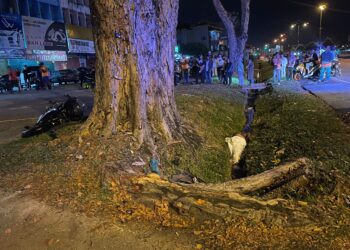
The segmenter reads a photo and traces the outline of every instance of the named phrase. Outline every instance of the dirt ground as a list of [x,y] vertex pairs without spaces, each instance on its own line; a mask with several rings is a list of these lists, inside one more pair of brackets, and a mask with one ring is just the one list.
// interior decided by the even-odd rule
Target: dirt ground
[[126,225],[113,223],[113,225],[108,224],[108,222],[95,218],[89,218],[81,214],[74,214],[67,210],[58,210],[50,207],[43,203],[24,195],[21,191],[14,193],[7,193],[0,190],[0,248],[5,249],[101,249],[195,249],[195,243],[182,232],[171,231],[163,228],[159,229],[152,228],[142,224],[137,224],[129,223]]

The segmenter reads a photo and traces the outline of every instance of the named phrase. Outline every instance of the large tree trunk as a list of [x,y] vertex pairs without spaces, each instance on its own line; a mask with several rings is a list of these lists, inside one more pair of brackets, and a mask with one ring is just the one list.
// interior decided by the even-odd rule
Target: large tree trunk
[[229,55],[230,61],[234,64],[235,68],[240,80],[240,84],[243,85],[244,83],[244,68],[240,67],[243,60],[244,55],[244,51],[248,37],[248,32],[250,12],[250,0],[241,0],[241,16],[239,26],[237,24],[237,16],[233,15],[226,10],[222,4],[220,0],[213,0],[213,3],[217,12],[225,27],[227,31],[228,37]]
[[110,136],[120,132],[132,132],[141,144],[145,142],[149,146],[154,146],[154,134],[161,134],[163,138],[169,141],[176,139],[180,136],[180,119],[176,108],[174,96],[174,82],[173,78],[174,62],[173,53],[176,41],[176,31],[178,15],[178,0],[95,0],[90,2],[93,18],[93,29],[96,48],[96,83],[95,102],[93,111],[84,128],[82,135],[95,135]]

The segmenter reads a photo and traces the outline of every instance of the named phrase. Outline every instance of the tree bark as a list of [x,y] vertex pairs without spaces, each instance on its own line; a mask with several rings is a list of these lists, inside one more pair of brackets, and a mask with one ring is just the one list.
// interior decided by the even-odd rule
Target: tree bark
[[96,46],[96,80],[95,101],[93,111],[83,129],[82,135],[87,136],[91,135],[110,136],[120,132],[131,132],[138,139],[140,144],[145,143],[154,148],[154,136],[160,133],[167,142],[180,138],[180,119],[176,107],[174,95],[174,60],[173,53],[176,41],[176,31],[178,15],[178,0],[95,0],[90,2],[92,13],[94,38]]
[[248,32],[250,16],[250,0],[241,0],[241,16],[240,21],[238,26],[237,22],[237,16],[230,14],[224,7],[221,0],[213,0],[213,3],[217,12],[225,27],[227,31],[228,37],[229,55],[230,61],[234,64],[235,68],[240,80],[240,84],[243,85],[244,83],[244,68],[240,67],[240,63],[243,61],[244,53],[245,48],[248,37]]

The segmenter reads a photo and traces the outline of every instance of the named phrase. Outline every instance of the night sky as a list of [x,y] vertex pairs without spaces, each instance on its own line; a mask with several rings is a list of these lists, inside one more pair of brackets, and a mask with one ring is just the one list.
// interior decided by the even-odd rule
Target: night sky
[[[350,0],[329,0],[324,2],[317,0],[251,0],[251,14],[249,34],[249,43],[260,46],[266,43],[271,43],[273,39],[281,33],[287,33],[289,42],[294,42],[297,40],[296,31],[290,31],[289,26],[297,20],[310,22],[310,27],[306,30],[301,31],[301,42],[307,43],[312,40],[316,40],[318,36],[319,22],[320,13],[317,7],[320,3],[327,3],[328,8],[324,14],[323,29],[323,37],[332,37],[334,41],[340,43],[347,42],[350,35]],[[212,4],[212,0],[180,0],[180,4],[179,23],[194,23],[202,21],[218,22],[220,21]],[[230,11],[239,11],[240,7],[240,0],[222,0],[225,7]]]

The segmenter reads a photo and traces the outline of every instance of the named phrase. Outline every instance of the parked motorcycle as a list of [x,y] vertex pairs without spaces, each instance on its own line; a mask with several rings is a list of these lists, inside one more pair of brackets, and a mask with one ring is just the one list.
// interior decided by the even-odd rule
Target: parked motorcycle
[[95,71],[93,71],[87,74],[83,77],[82,86],[83,88],[88,89],[94,89],[95,87]]
[[294,79],[295,81],[299,81],[303,79],[306,79],[317,80],[319,73],[320,69],[320,65],[318,63],[310,62],[311,65],[307,68],[304,62],[298,63],[294,71]]
[[22,138],[25,138],[40,134],[41,133],[46,132],[57,126],[70,121],[81,121],[84,116],[84,109],[85,105],[80,103],[77,98],[67,95],[65,101],[61,102],[53,102],[51,106],[47,108],[45,112],[39,117],[35,125],[31,127],[26,127],[22,132]]

